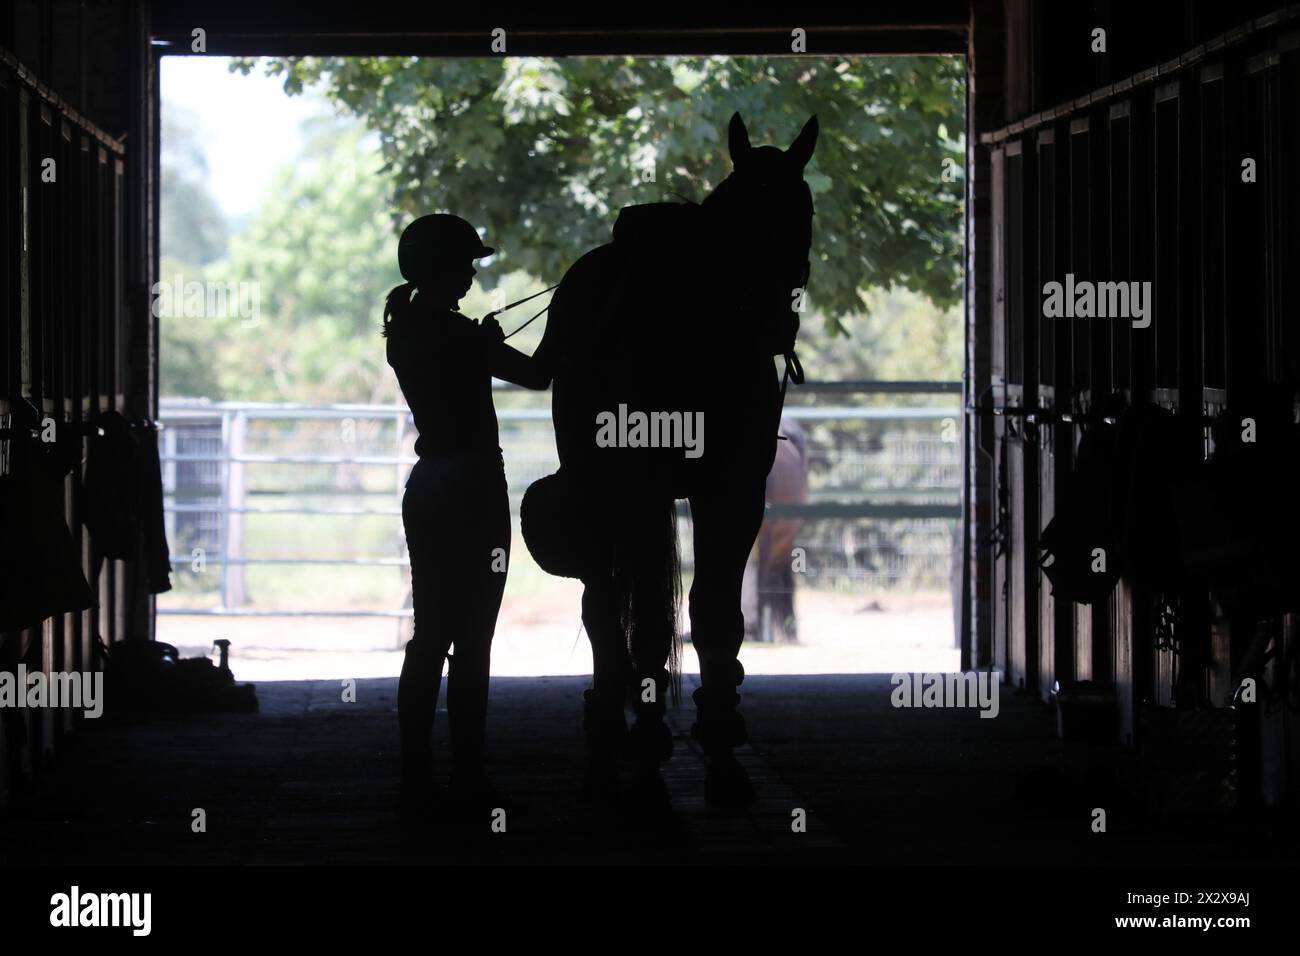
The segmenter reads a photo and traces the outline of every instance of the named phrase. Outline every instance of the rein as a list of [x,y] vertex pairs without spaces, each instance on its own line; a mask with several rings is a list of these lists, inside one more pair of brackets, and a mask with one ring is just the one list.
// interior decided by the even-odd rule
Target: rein
[[[786,437],[779,434],[781,416],[783,412],[788,383],[793,379],[795,385],[802,385],[805,380],[804,371],[796,353],[793,341],[789,350],[783,354],[785,366],[782,378],[780,400],[778,410],[778,440],[790,440]],[[810,273],[810,265],[806,265],[803,271],[801,281],[801,287],[806,289]]]
[[[485,321],[548,292],[555,290],[559,283],[509,304],[500,309],[489,313],[484,317]],[[549,304],[519,326],[509,334],[504,336],[503,340],[511,337],[521,331],[547,311],[550,306]]]
[[779,434],[780,422],[784,407],[787,387],[792,379],[796,385],[801,385],[805,380],[804,371],[793,346],[789,351],[783,354],[785,365],[782,380],[778,413],[778,440],[789,440],[787,437]]

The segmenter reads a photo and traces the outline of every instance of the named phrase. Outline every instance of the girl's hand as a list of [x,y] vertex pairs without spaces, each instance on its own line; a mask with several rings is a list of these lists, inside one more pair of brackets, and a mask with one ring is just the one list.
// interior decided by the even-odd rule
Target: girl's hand
[[505,335],[495,317],[496,313],[489,313],[480,321],[480,327],[491,343],[496,344],[504,341]]

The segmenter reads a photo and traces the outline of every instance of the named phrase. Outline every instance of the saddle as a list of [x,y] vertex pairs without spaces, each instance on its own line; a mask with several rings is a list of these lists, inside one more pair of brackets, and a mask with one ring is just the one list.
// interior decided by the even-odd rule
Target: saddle
[[656,259],[662,259],[683,245],[683,240],[693,236],[699,237],[702,208],[696,204],[685,202],[657,202],[624,207],[620,211],[612,231],[613,240],[617,247],[632,255],[647,255]]

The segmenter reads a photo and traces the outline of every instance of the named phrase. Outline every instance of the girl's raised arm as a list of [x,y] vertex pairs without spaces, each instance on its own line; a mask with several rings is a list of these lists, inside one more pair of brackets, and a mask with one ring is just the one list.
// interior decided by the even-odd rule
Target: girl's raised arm
[[552,372],[548,358],[545,336],[533,355],[529,356],[506,344],[503,333],[495,318],[484,318],[480,326],[491,340],[489,365],[491,373],[496,378],[533,390],[543,390],[551,386]]

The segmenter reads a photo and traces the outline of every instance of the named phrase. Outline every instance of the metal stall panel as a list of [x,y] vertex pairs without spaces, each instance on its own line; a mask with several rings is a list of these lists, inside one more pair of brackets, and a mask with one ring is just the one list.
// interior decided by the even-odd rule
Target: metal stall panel
[[[118,155],[111,155],[109,165],[111,171],[108,194],[111,205],[107,234],[111,239],[108,300],[105,306],[111,340],[102,344],[103,353],[110,358],[105,380],[101,382],[87,381],[83,400],[93,416],[109,407],[125,413],[124,376],[124,323],[126,315],[123,305],[123,281],[125,234],[123,207],[125,192],[124,160]],[[107,620],[101,628],[98,614],[84,640],[87,655],[99,641],[107,644],[125,638],[122,560],[104,561],[105,586],[99,591],[101,605],[109,605],[117,616],[116,624],[109,628]]]
[[[18,366],[20,347],[18,261],[20,250],[20,198],[15,187],[17,180],[17,87],[16,78],[6,64],[0,64],[0,226],[3,230],[3,240],[0,244],[0,333],[0,428],[9,426],[10,400],[19,387],[20,373]],[[0,475],[7,469],[8,442],[0,441]]]
[[1200,164],[1200,264],[1197,275],[1201,316],[1200,333],[1201,375],[1205,401],[1222,403],[1221,393],[1226,387],[1227,336],[1226,287],[1226,197],[1230,172],[1227,164],[1225,130],[1228,99],[1226,73],[1222,63],[1201,69],[1199,102]]
[[[40,192],[48,212],[42,227],[48,232],[44,240],[50,259],[50,284],[45,294],[45,322],[47,330],[47,391],[62,441],[77,445],[83,459],[85,450],[77,398],[80,381],[80,359],[84,346],[77,322],[76,298],[68,278],[76,271],[75,160],[71,147],[74,136],[71,126],[57,111],[47,107],[50,119],[42,164],[49,164],[49,178],[42,177]],[[57,665],[60,670],[75,671],[83,670],[80,633],[85,612],[60,614],[55,620]],[[87,536],[81,521],[79,469],[74,469],[63,481],[64,517],[80,550]],[[75,711],[62,711],[61,732],[71,731],[77,719]]]
[[1300,191],[1295,182],[1295,173],[1300,163],[1300,131],[1297,127],[1295,109],[1300,100],[1300,31],[1280,38],[1278,42],[1279,60],[1277,71],[1275,116],[1278,120],[1277,142],[1279,175],[1273,179],[1278,188],[1275,208],[1282,226],[1275,234],[1278,240],[1279,281],[1276,288],[1279,295],[1275,336],[1275,380],[1300,381],[1300,286],[1296,281],[1300,264],[1300,232],[1296,229],[1300,218]]
[[15,162],[17,169],[17,193],[19,233],[16,245],[18,250],[17,296],[16,311],[19,330],[19,392],[23,398],[32,399],[32,339],[30,329],[30,264],[29,243],[30,239],[29,168],[27,160],[28,148],[28,115],[30,107],[30,96],[26,89],[20,88],[15,116],[17,130],[15,140],[18,146]]
[[[1048,127],[1039,131],[1036,137],[1037,297],[1034,315],[1037,332],[1037,406],[1048,416],[1038,430],[1038,503],[1037,526],[1039,533],[1053,518],[1060,488],[1068,467],[1068,453],[1063,467],[1058,467],[1057,450],[1066,446],[1062,436],[1068,435],[1068,428],[1051,417],[1058,409],[1058,396],[1068,396],[1068,348],[1059,344],[1068,334],[1067,319],[1042,317],[1041,290],[1046,281],[1063,281],[1068,243],[1068,218],[1064,208],[1068,175],[1064,154],[1058,145],[1056,128]],[[1048,701],[1054,681],[1072,678],[1073,611],[1068,603],[1055,600],[1047,576],[1038,568],[1038,668],[1041,698]],[[1058,390],[1058,382],[1066,383],[1064,391]]]
[[[86,419],[83,397],[86,389],[85,360],[87,349],[84,312],[80,298],[83,279],[79,267],[79,253],[87,227],[83,220],[80,202],[80,132],[66,119],[60,123],[58,147],[59,182],[58,195],[61,212],[60,256],[62,273],[61,290],[61,310],[65,336],[68,342],[65,366],[68,383],[64,391],[68,414],[74,426],[80,431]],[[91,608],[73,615],[64,641],[77,670],[93,670],[94,660],[89,648],[88,638],[96,612]],[[89,536],[83,525],[84,515],[80,480],[72,484],[70,521],[77,534],[83,574],[93,588],[94,578]]]
[[[96,250],[93,312],[96,344],[95,361],[90,400],[94,414],[111,409],[125,412],[120,384],[122,327],[121,250],[123,239],[120,226],[121,161],[97,141],[92,141],[89,161],[95,189],[94,204],[97,234],[105,238]],[[124,599],[124,561],[109,561],[108,582],[115,619],[105,640],[110,643],[124,638],[126,630],[126,603]],[[153,435],[143,433],[139,436],[142,441],[153,441]]]
[[[1140,281],[1142,277],[1135,262],[1133,245],[1134,207],[1132,160],[1132,101],[1124,100],[1110,105],[1108,111],[1107,148],[1107,194],[1108,272],[1113,281]],[[1113,676],[1117,707],[1116,730],[1118,739],[1126,746],[1133,747],[1136,737],[1137,696],[1134,665],[1133,593],[1130,582],[1121,578],[1109,603]],[[1110,322],[1110,350],[1109,363],[1112,389],[1131,397],[1131,322]]]
[[[1295,170],[1300,166],[1300,131],[1296,130],[1295,111],[1300,101],[1300,30],[1279,38],[1274,101],[1269,119],[1277,121],[1276,146],[1277,175],[1271,178],[1277,187],[1272,208],[1276,215],[1279,228],[1272,233],[1277,242],[1278,303],[1271,313],[1276,319],[1273,335],[1272,381],[1288,381],[1294,389],[1300,378],[1300,293],[1296,279],[1300,272],[1300,238],[1295,227],[1300,213],[1300,186],[1296,182]],[[1270,806],[1279,806],[1296,793],[1300,777],[1300,720],[1294,707],[1282,707],[1264,718],[1263,756],[1264,800]],[[1275,647],[1279,659],[1292,659],[1286,656],[1295,651],[1298,637],[1297,614],[1283,615]],[[1286,680],[1276,659],[1273,666],[1278,685]]]
[[[1152,265],[1153,297],[1151,326],[1145,330],[1135,330],[1135,353],[1139,342],[1150,338],[1150,354],[1153,361],[1151,401],[1175,411],[1179,405],[1181,311],[1183,303],[1181,286],[1181,236],[1184,213],[1180,203],[1180,177],[1183,173],[1182,136],[1182,81],[1176,79],[1156,88],[1152,104],[1153,124],[1150,153],[1152,192]],[[1152,700],[1166,707],[1174,702],[1179,660],[1172,646],[1158,643],[1154,650]]]
[[[1145,86],[1131,95],[1128,124],[1129,236],[1128,251],[1132,281],[1152,281],[1153,310],[1158,306],[1159,294],[1155,287],[1155,123],[1154,86]],[[1135,745],[1139,734],[1137,711],[1154,697],[1156,659],[1154,653],[1155,636],[1153,596],[1146,590],[1121,582],[1131,606],[1127,621],[1130,632],[1133,697],[1132,732]],[[1150,326],[1137,330],[1129,323],[1127,335],[1127,371],[1130,400],[1134,403],[1151,401],[1155,387],[1154,314]]]
[[[0,240],[0,429],[10,426],[10,398],[18,389],[21,376],[18,368],[20,347],[18,261],[21,246],[20,201],[17,188],[17,80],[5,64],[0,64],[0,228],[2,232]],[[19,769],[21,746],[18,721],[0,722],[0,805],[5,804]],[[7,473],[10,442],[0,440],[0,475]]]
[[[47,300],[52,283],[54,264],[51,260],[48,195],[43,180],[43,160],[48,154],[52,118],[47,106],[37,97],[28,96],[22,112],[21,143],[21,161],[25,170],[26,236],[26,326],[28,361],[32,402],[40,412],[42,430],[48,418],[58,415],[49,389],[52,349]],[[56,651],[61,635],[61,618],[48,618],[30,632],[24,655],[28,669],[38,668],[49,675],[57,669]],[[29,718],[29,750],[35,767],[44,761],[54,750],[57,715],[53,709],[45,708]]]
[[[1178,363],[1177,382],[1179,411],[1186,423],[1179,451],[1183,465],[1191,471],[1205,461],[1210,431],[1203,423],[1206,407],[1204,338],[1205,304],[1202,299],[1203,244],[1205,235],[1203,181],[1202,95],[1207,91],[1198,70],[1187,70],[1180,77],[1178,144],[1180,159],[1177,181],[1177,205],[1179,210],[1178,255]],[[1178,653],[1175,701],[1185,706],[1202,706],[1206,702],[1207,684],[1205,678],[1210,665],[1212,622],[1210,596],[1207,589],[1189,584],[1179,590],[1176,632]],[[1215,409],[1223,407],[1221,388],[1213,399]]]
[[1034,150],[1020,140],[1012,140],[1006,146],[1006,230],[1007,398],[1010,409],[1005,426],[1009,437],[1006,449],[1010,511],[1008,547],[1009,578],[1008,675],[1015,684],[1037,694],[1039,687],[1037,584],[1037,429],[1025,420],[1037,380],[1036,327],[1041,311],[1035,258],[1036,206],[1037,195],[1033,171]]
[[[1090,171],[1088,242],[1092,281],[1096,282],[1122,279],[1111,274],[1109,266],[1111,231],[1109,221],[1110,205],[1107,184],[1109,171],[1108,110],[1100,106],[1090,117],[1085,143]],[[1079,340],[1078,345],[1089,352],[1086,383],[1076,383],[1076,390],[1081,396],[1080,408],[1088,417],[1088,428],[1112,428],[1101,419],[1115,386],[1112,362],[1113,338],[1117,326],[1128,324],[1124,317],[1102,316],[1101,299],[1099,295],[1096,304],[1098,315],[1087,322],[1088,338]],[[1088,609],[1091,638],[1090,670],[1094,680],[1113,687],[1115,678],[1112,629],[1115,595],[1114,590],[1105,600],[1094,602]],[[1115,555],[1105,555],[1107,561],[1114,561]]]
[[1278,188],[1275,182],[1278,170],[1273,161],[1271,140],[1277,128],[1269,122],[1271,102],[1270,88],[1275,84],[1277,56],[1269,52],[1246,59],[1240,74],[1240,92],[1233,111],[1232,147],[1227,157],[1226,248],[1226,297],[1231,297],[1233,321],[1226,323],[1226,387],[1233,390],[1257,385],[1262,371],[1271,377],[1271,327],[1275,314],[1269,237],[1276,225],[1270,193]]
[[[1212,417],[1223,411],[1226,402],[1227,366],[1226,261],[1228,176],[1235,175],[1228,167],[1226,152],[1228,118],[1226,112],[1229,101],[1227,71],[1221,62],[1203,67],[1199,72],[1199,163],[1201,175],[1199,257],[1200,348],[1203,410]],[[1231,637],[1227,621],[1214,605],[1208,617],[1209,642],[1208,683],[1209,704],[1218,708],[1230,704],[1232,693],[1232,658]],[[1212,452],[1209,429],[1205,428],[1204,454]]]
[[[1006,454],[1007,438],[1006,417],[996,413],[991,420],[993,468],[991,472],[992,492],[995,514],[988,546],[991,571],[993,630],[992,667],[1010,673],[1009,654],[1010,607],[1009,598],[1009,560],[1007,548],[1009,508]],[[989,408],[1000,411],[1006,404],[1007,280],[1006,157],[1004,148],[996,148],[991,155],[991,234],[992,238],[991,267],[992,285],[990,384]]]
[[[1068,271],[1077,281],[1093,281],[1095,277],[1092,234],[1093,222],[1094,166],[1092,160],[1091,117],[1083,116],[1069,120],[1069,224]],[[1091,343],[1099,319],[1077,316],[1065,320],[1071,358],[1068,409],[1077,415],[1085,415],[1090,411],[1091,397],[1089,390],[1092,354]],[[1094,643],[1093,605],[1073,604],[1074,628],[1073,659],[1074,674],[1077,679],[1089,680],[1103,675],[1094,675]],[[1082,426],[1071,425],[1069,435],[1071,464],[1082,435]]]
[[1181,299],[1180,292],[1180,230],[1183,213],[1179,203],[1179,178],[1183,167],[1180,138],[1181,82],[1176,80],[1157,88],[1153,104],[1154,122],[1151,157],[1154,207],[1152,211],[1154,237],[1153,286],[1154,302],[1153,317],[1150,329],[1154,357],[1153,400],[1172,409],[1177,408],[1180,350],[1179,344]]

